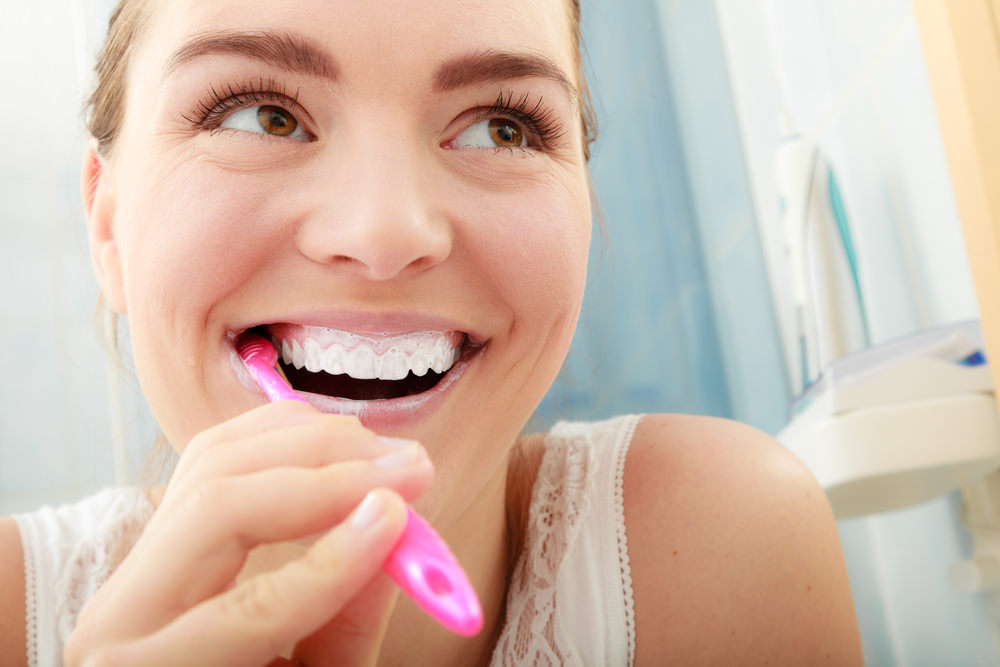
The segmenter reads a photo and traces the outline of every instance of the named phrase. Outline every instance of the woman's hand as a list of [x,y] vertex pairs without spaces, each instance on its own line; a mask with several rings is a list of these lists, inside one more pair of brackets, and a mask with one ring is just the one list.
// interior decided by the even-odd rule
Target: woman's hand
[[[374,659],[393,599],[393,585],[378,571],[406,525],[405,502],[418,497],[430,483],[433,468],[422,447],[416,443],[381,440],[352,417],[331,417],[297,402],[280,402],[261,407],[199,434],[186,448],[156,512],[128,557],[85,607],[64,651],[67,665],[266,665],[294,646],[311,651],[320,647],[340,664],[363,664]],[[262,544],[293,540],[319,535],[304,553],[275,570],[236,580],[251,549]]]

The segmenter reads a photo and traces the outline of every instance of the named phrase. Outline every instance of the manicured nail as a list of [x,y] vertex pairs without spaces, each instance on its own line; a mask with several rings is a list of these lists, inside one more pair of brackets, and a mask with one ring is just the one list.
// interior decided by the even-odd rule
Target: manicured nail
[[368,493],[364,499],[354,511],[350,519],[351,523],[355,528],[364,529],[371,527],[378,520],[385,510],[385,504],[378,494],[373,491]]
[[379,436],[380,441],[387,446],[396,449],[400,449],[414,444],[417,442],[409,439],[386,436]]
[[407,447],[375,459],[374,463],[379,467],[388,469],[401,468],[411,464],[417,461],[421,454],[421,448],[419,444],[411,442]]

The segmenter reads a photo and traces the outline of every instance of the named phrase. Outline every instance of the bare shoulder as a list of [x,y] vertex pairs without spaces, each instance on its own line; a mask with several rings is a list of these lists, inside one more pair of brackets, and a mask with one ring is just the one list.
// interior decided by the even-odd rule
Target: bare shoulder
[[821,487],[798,459],[772,438],[752,428],[729,420],[681,415],[649,415],[639,424],[627,455],[624,488],[625,513],[635,601],[637,665],[682,664],[859,665],[862,661],[857,624],[836,524]]
[[19,667],[26,665],[25,600],[24,575],[22,548],[19,530],[13,518],[0,517],[0,655],[4,656],[4,663]]

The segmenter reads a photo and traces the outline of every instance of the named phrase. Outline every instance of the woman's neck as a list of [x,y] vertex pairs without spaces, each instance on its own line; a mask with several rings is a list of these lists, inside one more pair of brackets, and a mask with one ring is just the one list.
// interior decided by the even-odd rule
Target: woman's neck
[[442,533],[469,577],[480,598],[484,615],[484,628],[475,638],[464,638],[450,633],[420,611],[412,601],[401,596],[390,622],[379,663],[383,666],[422,664],[447,665],[488,665],[504,624],[509,581],[522,546],[533,484],[541,457],[540,439],[534,437],[521,440],[498,468],[470,508]]

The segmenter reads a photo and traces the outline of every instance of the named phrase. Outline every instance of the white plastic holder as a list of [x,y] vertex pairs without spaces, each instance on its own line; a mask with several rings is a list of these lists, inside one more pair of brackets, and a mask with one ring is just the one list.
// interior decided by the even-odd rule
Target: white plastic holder
[[898,509],[929,500],[971,483],[1000,467],[1000,421],[993,395],[976,393],[921,400],[856,410],[783,431],[778,438],[804,461],[824,488],[837,518],[842,519]]
[[1000,468],[1000,423],[989,368],[983,363],[969,365],[965,360],[983,349],[978,323],[972,322],[932,330],[838,359],[800,401],[798,411],[778,438],[808,466],[825,490],[838,519],[895,510],[929,500],[972,483]]

